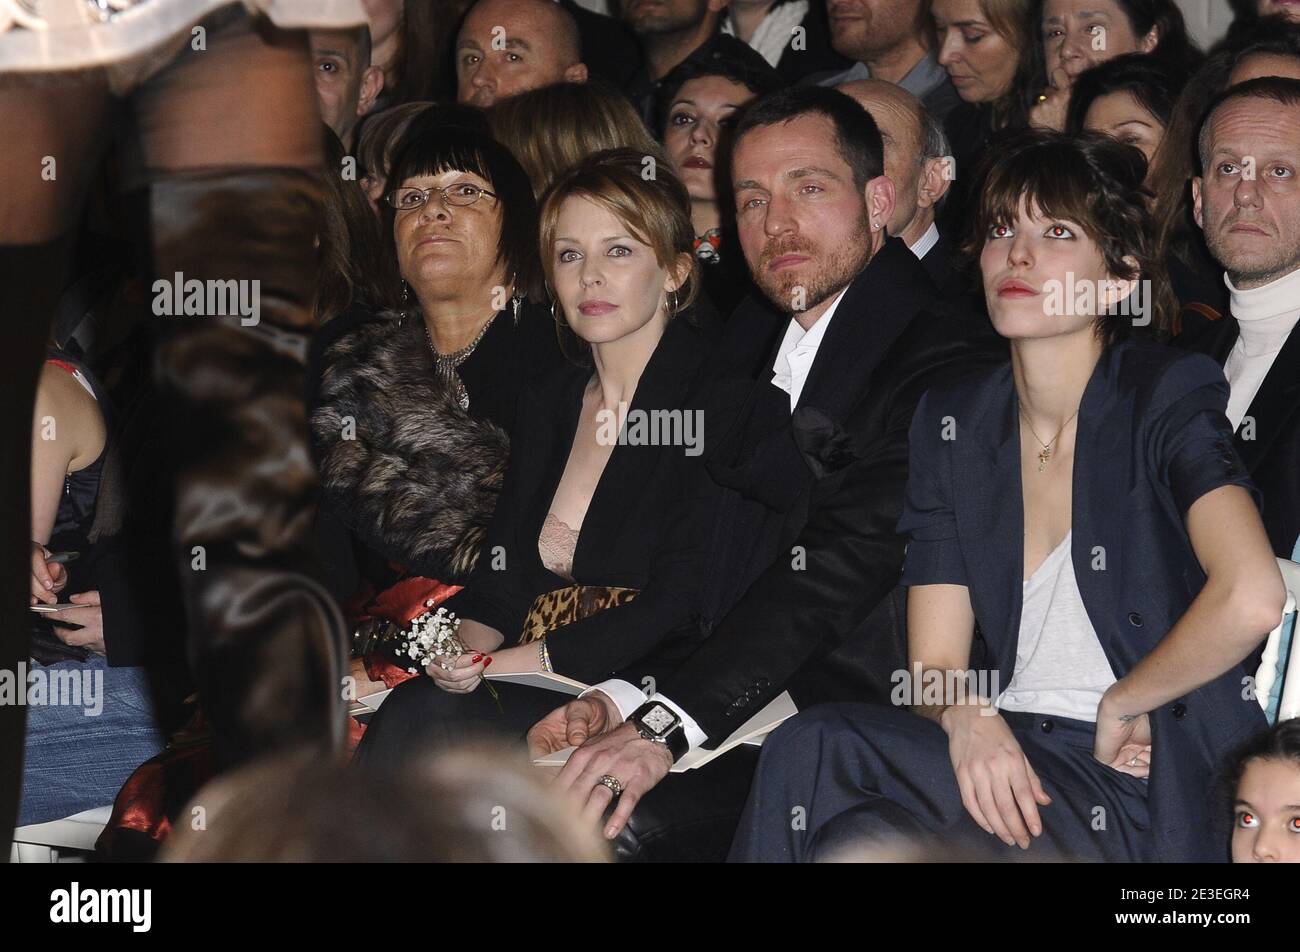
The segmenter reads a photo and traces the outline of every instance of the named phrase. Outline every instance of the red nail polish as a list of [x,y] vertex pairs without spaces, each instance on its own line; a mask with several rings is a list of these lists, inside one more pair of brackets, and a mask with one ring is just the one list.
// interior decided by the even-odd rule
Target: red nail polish
[[472,659],[472,662],[475,663],[479,662],[484,657],[480,654],[476,654]]
[[484,666],[485,668],[491,664],[493,659],[489,655],[484,662]]

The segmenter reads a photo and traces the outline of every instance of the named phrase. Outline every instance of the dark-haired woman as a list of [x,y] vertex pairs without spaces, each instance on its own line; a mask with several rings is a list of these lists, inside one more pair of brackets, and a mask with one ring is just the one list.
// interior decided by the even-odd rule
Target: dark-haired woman
[[[386,245],[400,272],[400,287],[391,289],[399,307],[343,336],[327,350],[312,428],[320,464],[324,503],[351,528],[359,545],[353,547],[363,584],[348,614],[363,622],[357,652],[367,653],[395,631],[386,623],[402,623],[387,610],[366,609],[366,599],[409,573],[450,586],[462,584],[473,570],[505,469],[518,395],[527,381],[562,362],[550,313],[528,300],[538,286],[539,268],[535,249],[536,207],[528,180],[509,152],[485,134],[457,127],[417,124],[394,161],[385,208]],[[330,552],[337,578],[344,575],[350,552]]]
[[1233,863],[1300,863],[1300,785],[1300,717],[1279,722],[1250,740],[1231,755],[1226,770],[1226,786],[1230,789],[1232,823],[1231,854]]
[[747,102],[784,86],[776,70],[766,70],[719,55],[705,63],[687,63],[672,72],[657,101],[658,130],[673,168],[690,193],[694,252],[700,263],[703,291],[724,322],[754,286],[737,235],[730,179],[730,132]]
[[1086,71],[1106,61],[1131,52],[1157,56],[1179,74],[1188,75],[1200,66],[1203,56],[1188,35],[1182,13],[1173,0],[1039,0],[1033,21],[1040,30],[1041,44],[1035,46],[1035,88],[1040,92],[1031,116],[1032,126],[1063,130],[1074,82]]
[[[977,247],[991,321],[1011,345],[1011,363],[932,390],[921,399],[910,432],[909,480],[900,531],[907,534],[909,675],[897,707],[832,704],[797,716],[768,738],[733,856],[743,859],[811,859],[852,844],[899,837],[940,837],[950,847],[981,843],[991,851],[1118,861],[1222,861],[1223,845],[1213,835],[1203,781],[1227,752],[1265,724],[1258,702],[1242,692],[1244,660],[1280,618],[1285,592],[1224,412],[1228,387],[1214,362],[1129,335],[1129,328],[1170,307],[1139,190],[1146,165],[1138,151],[1103,137],[1032,132],[1010,143],[982,184]],[[976,623],[982,632],[991,670],[968,673]],[[807,830],[790,829],[790,804],[807,805]]]
[[1108,61],[1085,72],[1074,85],[1065,130],[1072,133],[1087,131],[1104,133],[1141,151],[1148,161],[1147,184],[1177,100],[1187,78],[1159,59],[1140,54],[1129,54]]

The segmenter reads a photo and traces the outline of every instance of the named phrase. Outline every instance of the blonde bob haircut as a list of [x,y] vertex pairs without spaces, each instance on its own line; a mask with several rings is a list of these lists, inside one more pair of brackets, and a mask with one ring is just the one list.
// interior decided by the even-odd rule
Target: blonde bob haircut
[[[691,308],[698,292],[699,278],[693,247],[694,233],[687,190],[660,154],[644,155],[635,149],[622,148],[600,151],[562,174],[543,196],[540,213],[540,251],[547,288],[554,300],[556,227],[562,205],[571,197],[583,197],[613,214],[635,238],[653,249],[658,264],[676,277],[681,276],[682,254],[689,262],[689,270],[670,299],[670,320]],[[556,312],[557,323],[562,323],[562,313]]]

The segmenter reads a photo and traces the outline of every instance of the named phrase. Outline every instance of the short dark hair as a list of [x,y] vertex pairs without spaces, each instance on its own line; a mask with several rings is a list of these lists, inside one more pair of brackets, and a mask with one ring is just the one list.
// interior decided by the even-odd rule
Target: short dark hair
[[854,187],[861,192],[868,181],[883,175],[884,166],[882,137],[875,120],[856,100],[839,90],[814,85],[781,89],[749,104],[737,125],[733,137],[733,150],[745,135],[756,128],[781,124],[806,115],[820,115],[829,120],[834,127],[836,147],[841,157],[852,169]]
[[780,73],[770,66],[765,68],[725,52],[718,51],[706,59],[688,59],[673,69],[663,80],[656,95],[654,109],[655,130],[661,140],[665,132],[669,111],[684,84],[696,78],[711,76],[718,76],[743,86],[759,98],[784,88],[786,84]]
[[[1166,336],[1176,321],[1177,303],[1169,286],[1143,186],[1147,165],[1142,151],[1100,133],[1068,134],[1036,129],[1005,137],[983,163],[969,231],[962,251],[977,259],[993,226],[1014,222],[1022,201],[1045,216],[1076,222],[1100,249],[1108,272],[1120,280],[1145,279],[1151,281],[1153,309],[1152,330]],[[1118,313],[1099,314],[1095,331],[1106,346],[1129,336],[1129,322]],[[1132,257],[1138,263],[1135,269],[1124,259]]]
[[1066,130],[1075,133],[1083,131],[1087,113],[1096,100],[1112,93],[1127,92],[1145,109],[1167,127],[1171,119],[1174,106],[1189,76],[1171,64],[1140,52],[1120,56],[1102,63],[1084,72],[1076,81],[1071,93]]
[[[502,222],[496,261],[505,264],[508,277],[514,275],[516,287],[528,297],[540,299],[540,271],[536,243],[538,220],[537,204],[527,174],[507,149],[486,133],[461,126],[427,121],[436,115],[436,110],[429,110],[417,117],[400,144],[388,180],[390,189],[398,187],[406,179],[453,170],[473,173],[486,180],[501,206]],[[392,253],[392,227],[395,210],[383,203],[385,228]]]
[[1283,77],[1259,77],[1228,88],[1215,98],[1205,112],[1197,135],[1197,155],[1201,174],[1205,173],[1209,156],[1211,124],[1214,116],[1219,109],[1231,102],[1244,99],[1262,99],[1287,107],[1300,105],[1300,80]]

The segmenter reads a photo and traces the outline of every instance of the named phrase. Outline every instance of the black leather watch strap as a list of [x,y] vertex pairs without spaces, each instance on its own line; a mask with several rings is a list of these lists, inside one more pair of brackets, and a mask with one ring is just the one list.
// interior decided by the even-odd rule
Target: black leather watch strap
[[689,751],[689,746],[684,727],[678,717],[678,722],[664,736],[659,736],[642,722],[642,717],[655,707],[666,706],[657,701],[648,701],[631,714],[629,719],[635,726],[643,738],[664,744],[668,748],[674,764]]

